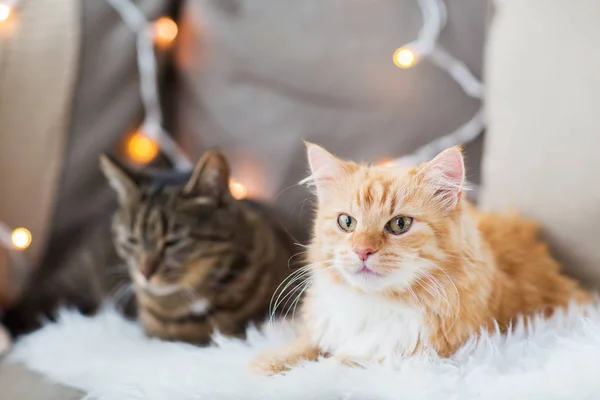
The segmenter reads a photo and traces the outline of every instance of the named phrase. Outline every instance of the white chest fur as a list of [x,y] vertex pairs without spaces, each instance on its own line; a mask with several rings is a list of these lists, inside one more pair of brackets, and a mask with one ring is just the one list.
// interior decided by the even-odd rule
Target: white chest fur
[[404,302],[388,300],[374,294],[359,293],[344,285],[330,283],[322,278],[315,281],[311,314],[315,317],[311,326],[313,337],[319,344],[321,350],[338,356],[379,362],[412,354],[420,342],[427,341],[428,336],[427,327],[424,323],[424,314],[418,309]]

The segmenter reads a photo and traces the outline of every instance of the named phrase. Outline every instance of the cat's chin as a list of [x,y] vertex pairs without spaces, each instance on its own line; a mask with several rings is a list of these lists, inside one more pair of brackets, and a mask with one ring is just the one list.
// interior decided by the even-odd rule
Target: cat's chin
[[343,270],[342,274],[349,285],[365,292],[375,292],[384,290],[388,288],[390,284],[390,277],[377,272],[372,269],[364,267],[361,267],[353,271]]
[[138,272],[134,270],[133,276],[134,282],[138,288],[151,294],[155,296],[168,296],[177,293],[182,290],[182,285],[163,282],[158,282],[153,279],[149,281]]
[[346,283],[350,286],[361,291],[371,293],[392,291],[402,291],[409,288],[413,277],[403,274],[385,274],[377,271],[371,268],[360,267],[352,269],[340,268],[341,274],[344,278]]

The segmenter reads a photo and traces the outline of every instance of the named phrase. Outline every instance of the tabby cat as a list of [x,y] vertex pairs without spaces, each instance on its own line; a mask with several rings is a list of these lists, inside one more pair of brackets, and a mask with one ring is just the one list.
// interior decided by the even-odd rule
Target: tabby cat
[[550,255],[546,245],[537,238],[538,226],[517,216],[479,212],[463,199],[465,172],[461,150],[451,147],[431,161],[415,168],[371,166],[340,160],[319,146],[308,144],[308,155],[318,198],[313,240],[309,252],[311,278],[302,307],[303,330],[294,342],[283,349],[261,355],[253,364],[254,369],[267,374],[282,372],[302,359],[315,359],[321,354],[328,354],[343,363],[356,364],[387,362],[399,358],[432,351],[442,356],[450,356],[472,335],[478,334],[482,328],[506,330],[517,316],[541,313],[548,315],[557,307],[566,307],[571,300],[586,301],[591,298],[574,281],[560,274],[559,265]]
[[120,206],[113,219],[113,234],[117,252],[126,262],[133,282],[139,320],[149,335],[170,340],[179,340],[199,344],[206,344],[215,330],[227,335],[243,336],[248,323],[261,321],[267,314],[270,300],[278,286],[290,272],[288,262],[293,253],[293,242],[290,235],[259,204],[234,199],[229,190],[229,166],[224,156],[219,151],[209,151],[201,158],[191,175],[182,173],[148,174],[132,171],[105,156],[101,157],[101,168],[118,197]]

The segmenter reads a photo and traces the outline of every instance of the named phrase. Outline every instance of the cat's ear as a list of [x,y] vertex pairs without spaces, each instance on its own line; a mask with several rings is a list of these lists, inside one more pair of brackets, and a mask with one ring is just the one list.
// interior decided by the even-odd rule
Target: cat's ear
[[431,161],[421,166],[419,171],[422,175],[426,184],[431,185],[435,190],[435,197],[441,201],[444,208],[450,211],[455,208],[462,196],[465,180],[465,167],[461,146],[456,146],[445,150],[438,155]]
[[119,201],[123,204],[139,194],[139,189],[136,183],[134,173],[125,166],[106,154],[102,154],[100,157],[100,168],[107,179],[109,184],[117,194]]
[[221,200],[227,194],[229,194],[229,188],[230,168],[226,158],[220,151],[213,150],[205,153],[197,163],[190,179],[185,186],[183,190],[183,195],[199,199],[203,199],[207,201],[216,199]]
[[333,155],[323,148],[315,144],[309,142],[305,142],[307,150],[307,156],[309,165],[311,172],[311,176],[304,181],[314,183],[316,186],[319,194],[323,194],[323,191],[327,188],[328,184],[343,176],[345,170],[344,167],[344,162]]

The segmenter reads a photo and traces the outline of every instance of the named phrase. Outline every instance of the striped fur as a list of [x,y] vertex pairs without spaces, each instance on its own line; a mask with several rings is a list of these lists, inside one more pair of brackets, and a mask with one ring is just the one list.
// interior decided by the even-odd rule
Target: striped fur
[[103,170],[120,198],[120,207],[114,218],[113,233],[118,253],[127,263],[134,286],[138,309],[138,317],[148,334],[164,339],[206,344],[216,329],[225,335],[242,336],[248,323],[261,321],[267,314],[270,300],[276,288],[288,274],[288,261],[292,254],[292,239],[263,208],[255,203],[235,200],[228,190],[229,170],[225,157],[220,152],[208,152],[199,162],[193,173],[141,174],[130,171],[107,158],[102,161]]

